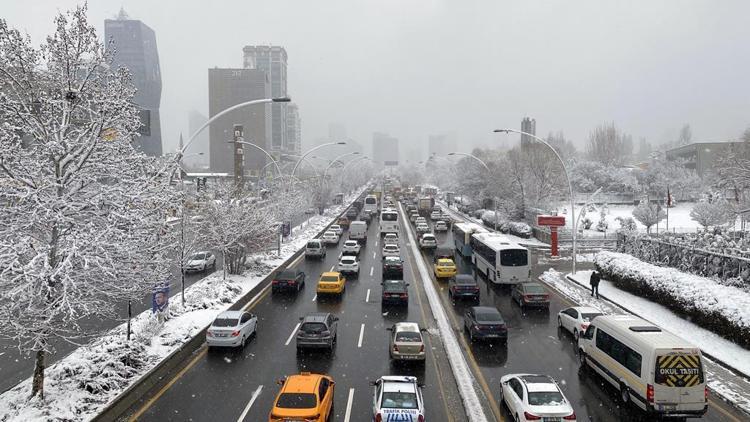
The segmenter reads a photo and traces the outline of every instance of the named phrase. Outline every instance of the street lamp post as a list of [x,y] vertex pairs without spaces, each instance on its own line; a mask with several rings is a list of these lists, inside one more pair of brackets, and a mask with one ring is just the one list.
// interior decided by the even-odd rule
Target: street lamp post
[[[491,171],[484,161],[472,154],[466,153],[456,152],[452,152],[447,155],[452,156],[463,156],[471,158],[477,161],[485,168],[489,175],[491,175]],[[498,229],[498,202],[499,198],[495,195],[493,199],[494,205],[494,228],[496,232]]]
[[366,156],[362,156],[354,159],[345,164],[342,168],[341,173],[342,178],[341,182],[343,186],[343,178],[348,167],[355,162],[365,160],[371,160],[370,158]]
[[251,146],[259,150],[265,154],[271,161],[268,165],[273,164],[278,172],[279,177],[282,177],[282,173],[277,161],[274,158],[269,152],[257,145],[249,142],[244,141],[228,140],[227,143],[234,143]]
[[346,145],[346,142],[340,141],[342,142],[335,142],[325,143],[312,148],[308,150],[303,154],[302,154],[300,158],[295,165],[291,174],[293,178],[295,174],[297,169],[301,163],[302,161],[306,156],[319,149],[327,146],[338,145]]
[[[323,175],[323,179],[325,180],[327,175],[327,172],[335,163],[340,162],[341,159],[348,156],[353,155],[358,155],[361,153],[357,152],[350,152],[341,155],[333,159],[329,165],[324,169]],[[342,164],[344,164],[345,165],[346,164],[342,162]]]
[[576,274],[577,254],[577,224],[575,216],[575,202],[573,190],[568,168],[558,152],[545,140],[533,134],[518,130],[505,128],[507,129],[496,129],[492,132],[499,133],[516,133],[528,136],[538,141],[550,149],[561,164],[567,181],[570,198],[572,230],[572,273]]

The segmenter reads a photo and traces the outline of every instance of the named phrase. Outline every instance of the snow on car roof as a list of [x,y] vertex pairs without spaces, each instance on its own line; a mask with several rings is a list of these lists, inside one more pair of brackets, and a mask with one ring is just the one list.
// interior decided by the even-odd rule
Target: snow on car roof
[[420,330],[418,323],[410,322],[400,322],[395,325],[396,332],[419,332]]
[[359,243],[355,240],[346,240],[344,244],[347,246],[353,246],[358,244]]
[[491,248],[495,250],[514,249],[527,250],[526,248],[514,242],[508,237],[505,235],[497,233],[474,233],[471,237],[477,240]]
[[383,390],[385,392],[407,392],[416,393],[416,378],[407,376],[402,377],[396,376],[385,376],[381,377]]

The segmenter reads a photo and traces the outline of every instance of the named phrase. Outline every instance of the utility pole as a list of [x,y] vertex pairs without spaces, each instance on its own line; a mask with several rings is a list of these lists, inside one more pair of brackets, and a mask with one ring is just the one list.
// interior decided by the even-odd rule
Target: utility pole
[[234,174],[236,189],[241,189],[244,183],[244,147],[242,143],[244,140],[244,133],[242,125],[235,124],[233,127],[234,153]]

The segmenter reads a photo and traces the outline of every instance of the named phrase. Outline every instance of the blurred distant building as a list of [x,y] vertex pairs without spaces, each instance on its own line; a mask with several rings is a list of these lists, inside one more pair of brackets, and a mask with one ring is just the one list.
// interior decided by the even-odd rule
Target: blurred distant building
[[[186,152],[186,156],[183,160],[187,167],[195,169],[204,167],[208,168],[210,160],[209,137],[209,128],[202,131],[193,141]],[[189,132],[188,137],[197,131],[209,119],[205,115],[194,109],[188,113],[188,128]]]
[[302,140],[301,135],[301,120],[299,114],[299,109],[297,105],[293,103],[289,103],[286,108],[286,124],[287,150],[289,153],[298,155],[301,154],[301,144]]
[[[524,117],[521,124],[521,131],[534,135],[536,135],[536,123],[535,119],[532,119],[528,117]],[[533,138],[527,135],[521,134],[521,144],[526,145],[531,144],[534,140]]]
[[694,169],[701,178],[708,174],[716,166],[718,158],[723,154],[735,150],[740,151],[744,146],[744,142],[696,142],[665,151],[665,159],[672,161],[680,161],[685,168]]
[[[233,124],[244,125],[244,140],[267,150],[270,138],[271,116],[269,112],[270,106],[266,104],[260,104],[238,109],[218,119],[209,126],[209,155],[211,172],[232,174],[234,170],[234,145],[227,142],[233,138]],[[214,68],[209,70],[209,119],[229,107],[245,102],[269,97],[271,88],[267,75],[264,71],[252,69],[230,69]],[[255,177],[266,164],[266,155],[251,146],[244,146],[244,166],[247,175]]]
[[373,135],[372,151],[373,149],[372,159],[376,165],[395,166],[399,165],[399,143],[397,139],[385,133],[375,132]]
[[[275,98],[288,96],[287,85],[287,51],[281,46],[244,46],[243,51],[243,67],[247,69],[256,69],[266,73],[270,83],[270,96]],[[271,136],[269,150],[275,152],[292,152],[287,134],[287,103],[275,103],[270,106],[271,110],[271,126],[270,130]]]
[[133,143],[145,153],[152,156],[160,156],[163,152],[159,111],[162,85],[157,45],[154,31],[140,20],[130,19],[122,8],[116,19],[105,19],[105,38],[113,43],[106,43],[106,48],[114,48],[113,68],[126,67],[132,75],[134,84],[137,89],[134,99],[135,104],[139,107],[139,114],[142,125],[139,130],[141,136]]
[[454,139],[450,136],[443,134],[439,135],[430,135],[428,139],[428,155],[431,156],[434,154],[440,156],[446,156],[448,153],[456,151],[456,144]]

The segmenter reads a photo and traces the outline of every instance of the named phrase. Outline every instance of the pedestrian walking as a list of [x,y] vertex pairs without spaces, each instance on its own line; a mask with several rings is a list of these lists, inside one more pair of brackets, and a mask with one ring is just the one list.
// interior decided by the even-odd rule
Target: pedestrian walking
[[600,274],[598,271],[594,270],[592,273],[590,278],[591,292],[592,297],[596,297],[597,299],[599,298],[599,294],[598,289],[601,278]]

